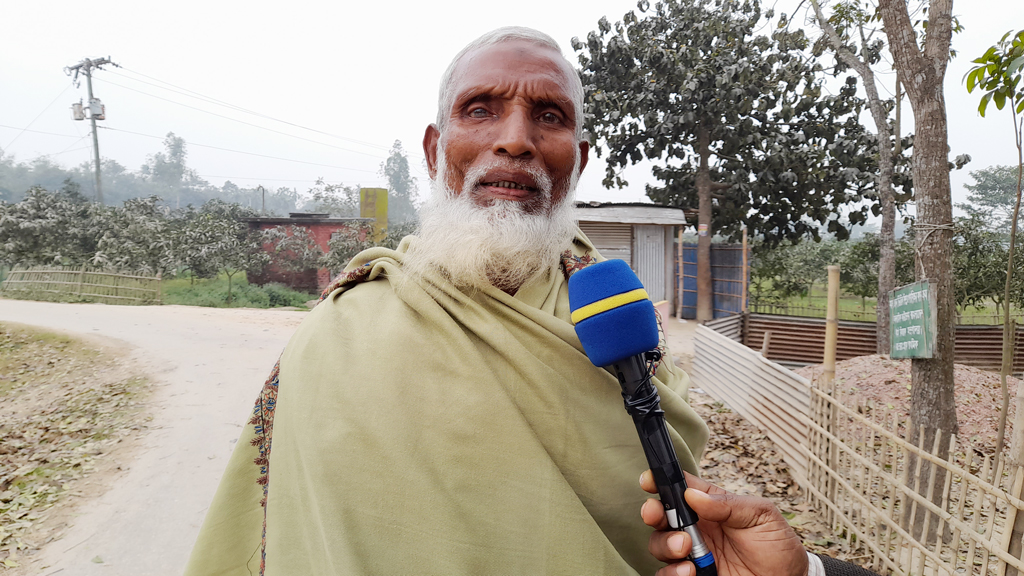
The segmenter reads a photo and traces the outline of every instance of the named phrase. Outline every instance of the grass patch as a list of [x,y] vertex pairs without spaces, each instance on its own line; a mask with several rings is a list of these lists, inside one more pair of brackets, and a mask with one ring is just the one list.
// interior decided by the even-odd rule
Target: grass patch
[[[811,293],[802,296],[797,295],[775,301],[768,301],[755,305],[752,297],[751,304],[757,311],[765,313],[825,318],[827,304],[827,286],[815,285]],[[839,320],[850,320],[875,321],[876,305],[876,298],[865,298],[841,293],[839,301]],[[958,309],[958,324],[981,325],[1002,325],[1002,313],[991,301],[977,307],[971,306]],[[1019,325],[1024,323],[1024,311],[1011,307],[1011,317],[1016,318]]]
[[232,279],[231,286],[232,302],[228,304],[228,277],[222,274],[216,278],[206,279],[197,279],[193,282],[186,278],[173,278],[162,281],[163,303],[168,304],[214,307],[234,307],[267,308],[292,306],[297,307],[304,307],[307,301],[314,299],[318,296],[290,289],[284,285],[271,283],[263,286],[248,283],[243,275],[239,274]]
[[140,402],[147,389],[145,380],[126,370],[120,358],[67,336],[0,323],[0,429],[0,567],[13,568],[20,564],[19,560],[39,547],[56,527],[47,523],[50,514],[80,487],[80,480],[97,468],[98,460],[124,438],[131,428],[138,429],[142,410]]

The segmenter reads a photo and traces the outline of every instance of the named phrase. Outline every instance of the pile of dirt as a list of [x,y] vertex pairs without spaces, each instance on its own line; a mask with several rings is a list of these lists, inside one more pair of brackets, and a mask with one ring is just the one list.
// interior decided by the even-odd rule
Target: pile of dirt
[[58,537],[66,522],[72,501],[97,488],[87,488],[83,479],[113,473],[128,454],[122,442],[131,430],[146,428],[140,402],[147,391],[146,382],[132,371],[121,354],[67,337],[8,324],[0,325],[0,571],[17,568],[23,559],[44,544]]
[[[840,401],[845,405],[850,406],[871,401],[876,408],[887,408],[905,419],[909,418],[911,387],[910,360],[895,360],[883,355],[871,355],[837,362],[835,379]],[[954,384],[960,443],[984,454],[994,454],[1002,398],[999,373],[957,364],[954,371]],[[1007,381],[1010,400],[1004,444],[1004,450],[1009,448],[1015,411],[1013,399],[1021,380],[1010,377]],[[811,379],[821,378],[821,365],[802,368],[795,372]]]
[[771,440],[745,419],[697,388],[691,388],[690,395],[691,405],[710,427],[710,437],[700,463],[701,476],[710,482],[734,493],[762,496],[774,502],[810,551],[849,560],[849,549],[847,543],[837,537],[804,499],[797,484],[791,476],[787,465]]

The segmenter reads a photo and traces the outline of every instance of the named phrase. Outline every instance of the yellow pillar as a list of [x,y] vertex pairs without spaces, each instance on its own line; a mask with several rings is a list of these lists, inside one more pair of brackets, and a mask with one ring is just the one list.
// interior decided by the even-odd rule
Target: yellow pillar
[[388,201],[387,189],[381,188],[360,188],[360,218],[371,218],[375,219],[373,226],[374,241],[379,242],[384,240],[387,231]]

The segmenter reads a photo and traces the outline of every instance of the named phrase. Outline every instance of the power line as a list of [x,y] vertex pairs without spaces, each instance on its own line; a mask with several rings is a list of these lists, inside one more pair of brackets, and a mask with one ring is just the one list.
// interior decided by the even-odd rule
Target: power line
[[[229,180],[242,180],[276,182],[311,182],[315,183],[318,179],[317,178],[295,179],[265,178],[253,177],[233,176],[217,175],[197,174],[197,176],[204,178],[223,178]],[[331,181],[332,184],[364,184],[370,182],[379,183],[384,181],[378,180],[372,180],[368,181]]]
[[293,138],[349,152],[369,156],[376,159],[386,159],[383,157],[375,154],[358,151],[342,147],[313,140],[262,126],[193,106],[136,89],[112,82],[108,80],[103,80],[108,84],[116,86],[154,98],[194,110],[260,129]]
[[73,85],[72,81],[40,112],[37,116],[8,143],[3,149],[8,149],[24,132],[29,131],[28,129],[68,90]]
[[81,138],[77,135],[71,135],[48,132],[35,130],[32,130],[27,127],[23,128],[0,124],[0,128],[6,128],[15,130],[19,130],[22,132],[29,132],[33,133],[64,137],[71,138]]
[[[188,142],[189,145],[247,155],[264,158],[331,168],[352,171],[358,171],[376,174],[376,171],[331,165],[299,160],[284,158],[262,154],[249,152],[193,142]],[[166,137],[142,133],[105,126],[99,128],[135,135],[162,140]]]
[[258,112],[254,111],[220,100],[202,94],[147,75],[140,72],[122,67],[124,70],[160,83],[166,86],[160,86],[121,74],[120,76],[139,82],[145,83],[166,90],[176,91],[166,87],[168,86],[184,92],[189,96],[249,114],[305,130],[350,142],[389,151],[390,147],[334,134],[277,118]]

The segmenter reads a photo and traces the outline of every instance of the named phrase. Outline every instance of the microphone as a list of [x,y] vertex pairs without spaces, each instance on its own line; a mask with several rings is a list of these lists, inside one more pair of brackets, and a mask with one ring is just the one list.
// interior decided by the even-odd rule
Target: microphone
[[609,368],[619,381],[626,410],[632,416],[664,507],[670,529],[687,531],[693,544],[689,558],[695,565],[697,576],[717,576],[715,561],[696,526],[698,517],[683,497],[686,483],[660,407],[660,398],[651,380],[651,367],[662,357],[658,350],[659,332],[653,304],[639,279],[623,260],[609,260],[583,268],[570,277],[568,288],[572,323],[588,357],[595,366]]

